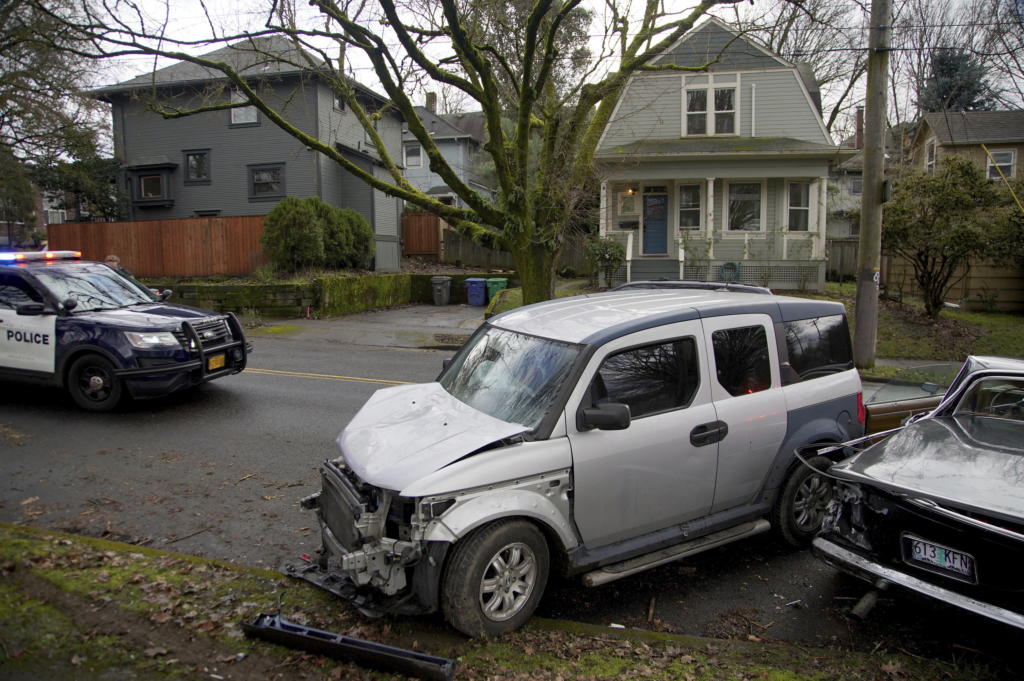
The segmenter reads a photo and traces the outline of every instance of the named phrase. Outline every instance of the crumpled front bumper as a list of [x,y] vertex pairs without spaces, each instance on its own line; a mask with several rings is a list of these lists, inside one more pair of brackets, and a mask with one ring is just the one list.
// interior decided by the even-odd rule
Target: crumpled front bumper
[[386,528],[393,527],[388,518],[391,499],[377,500],[373,508],[336,463],[328,461],[321,466],[322,491],[301,501],[304,509],[316,511],[320,525],[322,545],[313,561],[306,565],[288,567],[288,574],[306,580],[354,604],[367,614],[393,613],[400,614],[419,614],[437,611],[441,570],[450,544],[446,542],[399,539],[383,536]]

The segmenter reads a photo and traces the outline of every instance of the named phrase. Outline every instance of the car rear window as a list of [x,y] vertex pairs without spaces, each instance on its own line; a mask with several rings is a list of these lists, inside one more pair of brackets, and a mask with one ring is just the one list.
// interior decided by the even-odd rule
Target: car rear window
[[793,321],[783,323],[783,330],[788,354],[789,364],[796,374],[789,372],[788,382],[803,381],[853,368],[852,352],[846,319],[844,315],[832,315]]

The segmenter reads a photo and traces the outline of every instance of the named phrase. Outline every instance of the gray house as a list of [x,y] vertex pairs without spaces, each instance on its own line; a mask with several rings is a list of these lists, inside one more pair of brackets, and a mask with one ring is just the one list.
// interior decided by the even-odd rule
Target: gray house
[[833,142],[821,119],[819,90],[809,69],[780,58],[713,17],[688,32],[652,64],[708,67],[698,72],[651,70],[636,73],[628,83],[600,140],[596,156],[602,176],[600,232],[626,246],[628,261],[618,277],[628,281],[660,278],[743,282],[781,288],[823,288],[825,276],[825,230],[829,165],[848,155]]
[[[266,215],[282,197],[318,197],[333,205],[354,208],[368,219],[376,235],[376,270],[393,272],[399,268],[399,200],[369,186],[321,154],[312,151],[271,122],[253,106],[213,111],[168,120],[152,109],[154,102],[164,109],[190,109],[196,106],[228,102],[238,97],[221,73],[186,62],[181,62],[94,92],[95,96],[112,105],[115,157],[123,164],[122,186],[129,198],[130,220],[169,219],[208,216]],[[388,176],[372,143],[352,112],[313,71],[295,65],[305,63],[293,44],[281,38],[259,38],[239,42],[207,54],[206,58],[231,64],[294,126],[341,151],[351,162],[383,178]],[[402,120],[381,96],[352,81],[361,102],[369,111],[381,111],[377,130],[393,159],[400,159]]]
[[[416,107],[416,111],[444,158],[462,181],[489,199],[493,192],[487,185],[480,171],[480,148],[486,139],[482,112],[440,115],[436,113],[436,93],[427,93],[425,107]],[[446,204],[465,207],[465,202],[451,191],[439,175],[430,169],[428,160],[420,142],[406,129],[403,134],[405,176],[414,187]]]

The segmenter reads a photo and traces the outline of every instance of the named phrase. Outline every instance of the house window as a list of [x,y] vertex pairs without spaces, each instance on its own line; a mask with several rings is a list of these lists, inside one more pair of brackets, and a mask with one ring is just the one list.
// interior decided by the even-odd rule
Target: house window
[[715,109],[714,114],[715,130],[715,134],[728,134],[730,135],[735,133],[735,102],[736,88],[715,88]]
[[692,76],[690,81],[684,83],[683,103],[685,112],[684,127],[684,136],[719,135],[734,135],[738,133],[737,118],[738,79],[736,74],[709,74],[711,75]]
[[[254,125],[258,124],[258,115],[256,107],[250,105],[230,109],[230,124],[236,126],[241,126]],[[232,91],[231,96],[231,104],[240,104],[247,101],[246,97],[240,92],[236,91]]]
[[139,195],[140,199],[156,199],[164,197],[163,180],[162,174],[151,174],[149,175],[141,175],[138,177]]
[[210,154],[209,150],[191,150],[184,152],[185,175],[184,180],[185,184],[210,184]]
[[1006,150],[1004,151],[991,151],[991,158],[988,159],[987,172],[988,179],[1000,179],[1001,176],[1008,178],[1014,177],[1015,161],[1015,150]]
[[[371,146],[375,146],[375,144],[371,133],[369,129],[364,128],[364,139],[366,144]],[[375,118],[370,113],[370,122],[374,131],[377,131],[378,129],[379,120]]]
[[863,190],[863,177],[860,175],[851,175],[849,178],[849,192],[854,195],[861,195]]
[[253,165],[248,166],[249,188],[249,201],[276,200],[285,197],[285,163]]
[[679,225],[680,229],[691,230],[697,230],[701,228],[701,217],[702,213],[701,204],[701,184],[684,184],[679,186]]
[[933,139],[926,144],[926,157],[925,170],[930,174],[934,172],[936,157],[936,144]]
[[760,182],[738,182],[728,184],[727,205],[727,223],[729,231],[738,232],[762,231],[764,226],[762,213],[763,199],[763,188]]
[[618,215],[635,215],[639,214],[639,204],[638,195],[635,189],[630,188],[618,194]]
[[421,145],[417,144],[405,145],[405,167],[422,167],[422,157],[421,159],[422,150]]
[[806,182],[793,182],[788,184],[788,230],[792,232],[808,232],[810,224],[810,210],[811,184]]
[[341,111],[345,111],[346,108],[345,101],[339,94],[333,94],[333,106],[335,110]]

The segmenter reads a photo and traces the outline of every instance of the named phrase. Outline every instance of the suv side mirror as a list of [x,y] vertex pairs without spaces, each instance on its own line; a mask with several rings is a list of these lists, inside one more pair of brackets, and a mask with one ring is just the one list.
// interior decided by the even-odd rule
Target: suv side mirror
[[45,310],[45,307],[43,303],[32,302],[28,303],[23,303],[16,306],[16,314],[20,316],[37,316],[43,314]]
[[600,430],[622,430],[629,427],[631,420],[630,407],[624,403],[610,402],[604,402],[595,406],[581,408],[578,420],[578,425],[581,430],[596,428]]

